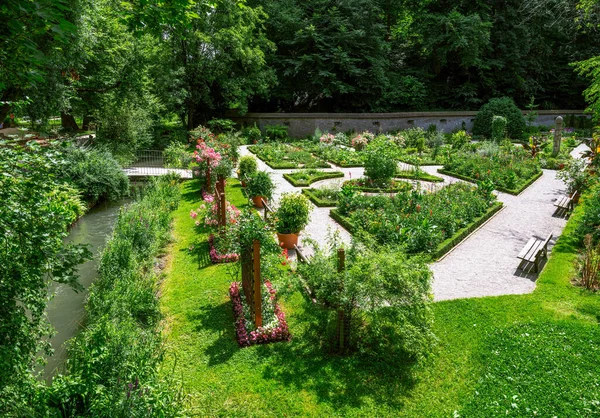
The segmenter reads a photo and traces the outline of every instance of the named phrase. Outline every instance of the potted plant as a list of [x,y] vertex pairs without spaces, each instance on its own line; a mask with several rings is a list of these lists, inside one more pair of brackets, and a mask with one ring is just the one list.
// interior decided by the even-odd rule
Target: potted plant
[[262,199],[266,201],[272,197],[272,193],[274,189],[274,185],[271,178],[267,172],[263,171],[258,171],[248,178],[247,185],[247,190],[249,195],[253,200],[254,205],[259,208],[263,207],[261,200]]
[[282,195],[279,207],[276,212],[276,229],[280,246],[287,249],[293,249],[298,241],[298,236],[301,230],[305,228],[309,220],[310,206],[308,198],[304,195],[299,193],[287,193]]
[[243,187],[246,187],[246,180],[251,176],[257,172],[258,166],[256,159],[252,156],[247,156],[241,157],[237,173]]

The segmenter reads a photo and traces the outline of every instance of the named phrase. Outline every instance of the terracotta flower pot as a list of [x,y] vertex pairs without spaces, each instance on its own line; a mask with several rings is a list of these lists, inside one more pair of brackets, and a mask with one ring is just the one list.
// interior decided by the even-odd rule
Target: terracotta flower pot
[[262,196],[254,196],[252,199],[255,207],[259,208],[263,208],[263,203],[262,205],[261,199],[268,203],[268,201],[266,197]]
[[283,234],[277,233],[279,245],[283,248],[290,250],[294,248],[295,245],[297,245],[298,241],[299,234]]

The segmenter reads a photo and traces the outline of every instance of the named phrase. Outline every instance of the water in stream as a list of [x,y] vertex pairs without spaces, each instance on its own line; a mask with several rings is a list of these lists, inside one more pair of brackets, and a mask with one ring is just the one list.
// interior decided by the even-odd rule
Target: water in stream
[[53,355],[47,358],[47,363],[43,372],[44,379],[49,382],[56,373],[61,370],[66,356],[66,347],[65,342],[77,334],[84,316],[84,305],[88,289],[97,276],[98,256],[104,246],[108,237],[112,231],[120,209],[125,201],[113,203],[103,203],[98,205],[81,218],[72,228],[66,242],[81,244],[88,244],[90,251],[95,255],[93,259],[81,265],[78,270],[81,283],[85,290],[77,293],[68,286],[52,282],[49,288],[49,294],[54,294],[47,307],[47,316],[50,323],[57,331],[50,341],[55,351]]

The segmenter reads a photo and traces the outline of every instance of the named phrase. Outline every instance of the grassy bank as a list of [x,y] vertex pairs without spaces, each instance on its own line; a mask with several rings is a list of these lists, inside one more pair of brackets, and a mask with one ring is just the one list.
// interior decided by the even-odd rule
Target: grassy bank
[[[300,294],[294,294],[282,303],[293,337],[291,342],[239,349],[235,340],[232,312],[227,292],[231,279],[226,265],[212,266],[208,258],[206,231],[195,232],[189,212],[199,205],[199,193],[193,182],[182,185],[182,202],[175,214],[175,242],[170,249],[170,257],[162,290],[161,308],[168,320],[167,371],[174,364],[190,396],[191,413],[206,416],[367,416],[448,417],[455,412],[462,416],[533,415],[533,411],[542,416],[592,416],[600,391],[594,367],[600,360],[599,348],[590,342],[598,338],[600,298],[571,286],[572,267],[576,254],[574,227],[581,215],[579,207],[564,231],[540,277],[535,292],[529,295],[447,301],[434,304],[436,334],[439,340],[435,355],[427,363],[411,371],[393,359],[379,361],[359,356],[339,357],[326,354],[316,342],[314,321],[318,320],[315,307]],[[246,203],[238,184],[231,181],[227,189],[228,199],[238,207]]]

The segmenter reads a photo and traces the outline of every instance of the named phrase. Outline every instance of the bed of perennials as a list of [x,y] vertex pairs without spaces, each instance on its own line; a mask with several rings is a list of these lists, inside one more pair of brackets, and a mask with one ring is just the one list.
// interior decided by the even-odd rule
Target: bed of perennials
[[305,187],[315,182],[327,179],[344,177],[344,173],[338,171],[332,172],[327,172],[319,170],[310,169],[300,171],[288,174],[284,174],[283,177],[295,187]]
[[491,181],[496,189],[502,191],[513,194],[518,194],[542,174],[539,163],[521,148],[514,148],[509,151],[505,150],[489,153],[474,151],[463,151],[448,155],[443,168],[440,172],[456,176],[465,180],[474,182],[481,181]]
[[262,144],[249,146],[248,149],[272,168],[277,169],[306,168],[330,168],[329,164],[313,155],[312,153],[294,145],[288,144],[274,143],[276,144]]
[[346,189],[340,194],[337,208],[332,211],[332,216],[353,232],[361,229],[369,233],[380,243],[404,245],[409,253],[434,253],[442,242],[486,213],[492,206],[496,198],[489,190],[485,191],[466,183],[456,183],[443,188],[434,193],[422,193],[417,190],[407,191],[390,196],[381,195],[369,196],[350,191]]

